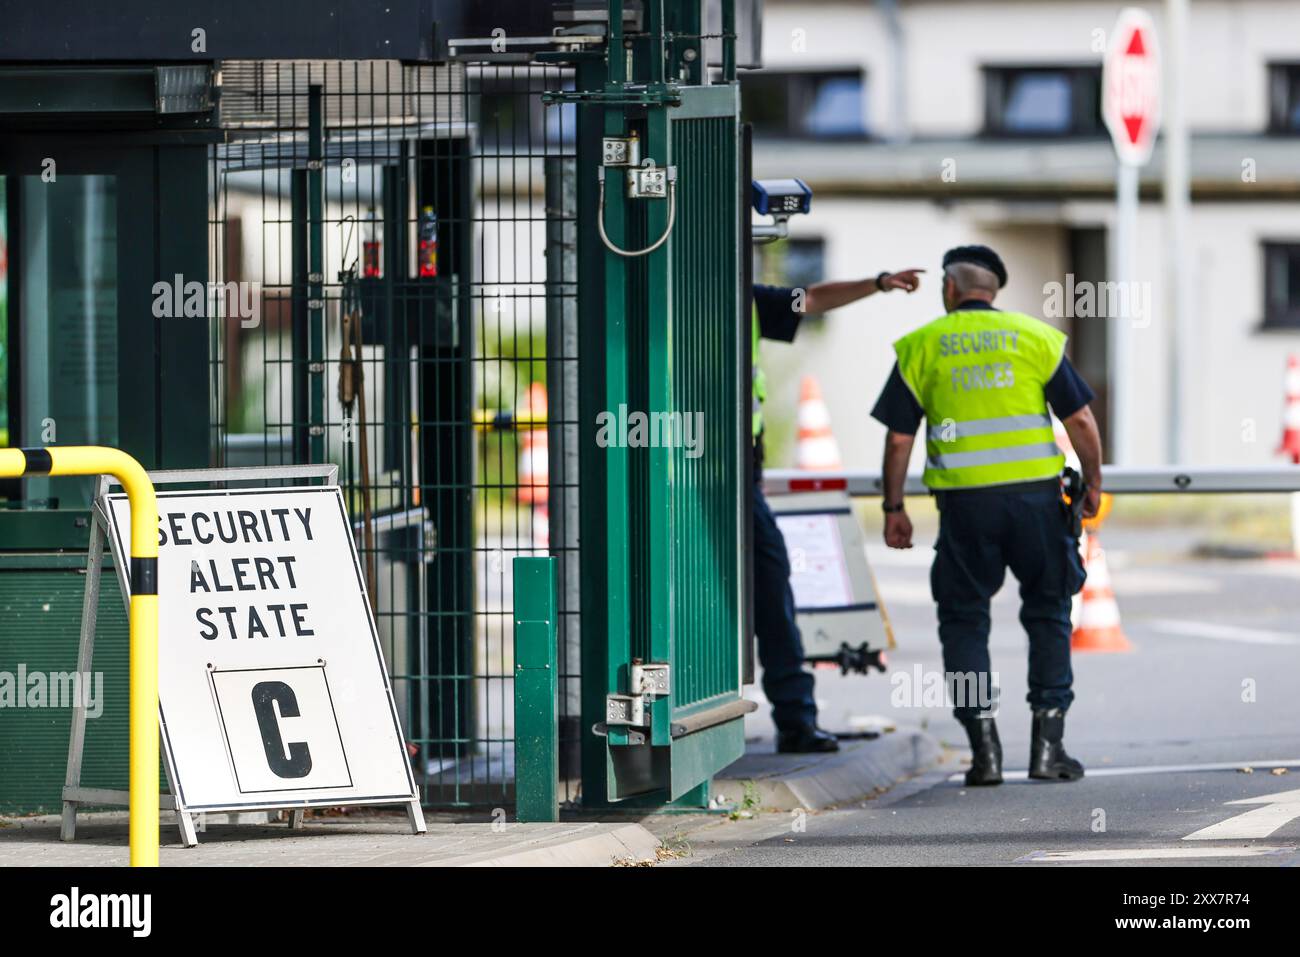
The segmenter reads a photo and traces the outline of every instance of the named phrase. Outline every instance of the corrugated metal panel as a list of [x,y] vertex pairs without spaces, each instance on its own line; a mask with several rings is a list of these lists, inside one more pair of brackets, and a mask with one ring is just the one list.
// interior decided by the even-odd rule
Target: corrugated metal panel
[[739,487],[733,454],[738,442],[736,329],[734,317],[738,315],[735,245],[738,217],[734,176],[737,142],[734,117],[677,120],[673,123],[674,161],[678,168],[678,217],[673,244],[673,281],[670,337],[672,411],[696,418],[702,428],[697,438],[703,454],[693,457],[681,442],[673,448],[671,463],[671,537],[670,541],[675,702],[677,709],[687,709],[719,696],[738,693],[739,569],[736,552]]
[[[0,682],[15,682],[21,670],[26,675],[75,672],[85,577],[76,570],[4,570],[0,575]],[[61,792],[65,775],[71,710],[64,701],[59,707],[18,708],[6,696],[0,709],[0,813],[56,812],[61,809]],[[124,787],[127,779],[128,713],[128,629],[124,607],[113,570],[106,567],[102,581],[98,632],[92,674],[102,674],[102,715],[88,722],[82,781],[89,786]]]

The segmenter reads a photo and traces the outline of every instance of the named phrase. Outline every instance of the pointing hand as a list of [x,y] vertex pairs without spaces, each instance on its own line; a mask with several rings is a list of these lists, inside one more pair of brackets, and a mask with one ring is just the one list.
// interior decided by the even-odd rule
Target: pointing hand
[[919,274],[924,272],[924,269],[910,268],[904,270],[893,272],[886,276],[883,283],[884,291],[895,289],[902,289],[909,293],[916,291],[920,284]]

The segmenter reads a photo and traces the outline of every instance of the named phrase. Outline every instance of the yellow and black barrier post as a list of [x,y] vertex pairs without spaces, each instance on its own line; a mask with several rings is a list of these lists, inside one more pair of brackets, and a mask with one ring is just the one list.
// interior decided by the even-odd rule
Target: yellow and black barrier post
[[158,609],[157,580],[158,518],[155,490],[143,467],[134,458],[117,449],[91,446],[38,449],[0,449],[0,478],[31,476],[81,476],[109,474],[118,480],[127,494],[131,510],[129,638],[129,825],[130,863],[132,867],[159,866]]

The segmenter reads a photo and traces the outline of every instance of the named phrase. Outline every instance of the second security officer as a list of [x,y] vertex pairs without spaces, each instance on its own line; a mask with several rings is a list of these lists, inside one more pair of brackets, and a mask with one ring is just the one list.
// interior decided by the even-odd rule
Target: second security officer
[[955,715],[967,731],[973,755],[967,785],[994,785],[1002,782],[1002,752],[994,717],[989,657],[990,603],[1009,567],[1020,584],[1020,620],[1029,637],[1028,679],[1032,726],[1030,778],[1076,781],[1085,771],[1063,748],[1064,716],[1072,701],[1070,600],[1085,581],[1070,513],[1063,507],[1061,479],[1065,458],[1055,443],[1049,407],[1062,421],[1080,461],[1086,486],[1081,515],[1095,516],[1101,493],[1101,439],[1088,403],[1095,397],[1065,356],[1066,335],[1035,317],[996,309],[991,303],[1008,278],[1000,257],[985,245],[951,249],[944,257],[943,302],[948,313],[895,342],[897,362],[872,414],[888,428],[883,466],[886,545],[893,548],[911,548],[913,528],[904,508],[903,487],[916,431],[926,421],[926,462],[923,479],[938,501],[940,525],[931,577],[947,682],[954,695]]
[[755,285],[753,291],[752,333],[754,358],[752,388],[752,434],[754,463],[753,516],[754,620],[764,693],[772,705],[779,753],[829,752],[839,750],[836,737],[818,727],[813,675],[804,669],[804,653],[790,581],[791,570],[784,539],[762,492],[761,476],[764,441],[762,404],[766,397],[766,380],[758,360],[760,339],[793,342],[803,316],[832,310],[876,293],[902,289],[911,294],[919,287],[921,269],[907,269],[854,281],[821,282],[802,289]]

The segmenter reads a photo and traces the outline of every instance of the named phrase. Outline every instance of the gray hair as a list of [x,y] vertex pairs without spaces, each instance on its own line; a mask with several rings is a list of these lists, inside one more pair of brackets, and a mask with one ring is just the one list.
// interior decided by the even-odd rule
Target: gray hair
[[996,295],[999,289],[998,278],[992,271],[970,262],[956,262],[948,265],[944,271],[946,277],[952,280],[959,295],[975,292],[987,293],[991,298]]

